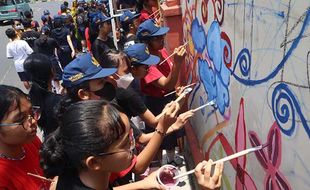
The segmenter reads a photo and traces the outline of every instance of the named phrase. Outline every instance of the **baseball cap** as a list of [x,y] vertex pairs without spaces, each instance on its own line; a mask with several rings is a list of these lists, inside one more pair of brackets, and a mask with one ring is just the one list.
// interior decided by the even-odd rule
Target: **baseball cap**
[[47,22],[47,17],[44,15],[42,15],[41,18],[42,22]]
[[60,9],[61,11],[65,11],[67,8],[67,6],[63,4],[61,4]]
[[99,13],[95,15],[92,20],[94,24],[95,23],[102,23],[110,20],[114,17],[108,17],[101,13]]
[[46,9],[43,11],[43,15],[50,15],[50,11]]
[[124,52],[126,53],[130,60],[132,65],[139,64],[150,65],[154,65],[159,63],[160,59],[158,56],[151,55],[146,45],[147,44],[141,43],[136,43],[138,44],[134,44],[125,49]]
[[105,77],[114,74],[117,70],[117,68],[102,68],[96,59],[88,53],[86,53],[76,58],[65,67],[63,73],[63,86],[67,88],[72,87],[76,85],[81,84],[82,82]]
[[128,10],[125,10],[121,16],[120,17],[120,22],[123,23],[121,24],[130,22],[134,19],[137,18],[141,15],[140,13],[136,14],[134,14]]
[[85,3],[87,2],[84,0],[78,0],[77,2],[78,4]]
[[155,20],[151,19],[148,19],[139,25],[137,32],[137,36],[139,40],[147,39],[151,37],[164,35],[165,34],[169,31],[169,28],[167,27],[163,27],[157,26]]

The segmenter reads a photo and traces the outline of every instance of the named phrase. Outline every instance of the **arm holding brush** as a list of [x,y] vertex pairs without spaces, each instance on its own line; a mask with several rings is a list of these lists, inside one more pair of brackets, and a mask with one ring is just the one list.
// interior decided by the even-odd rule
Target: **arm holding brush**
[[174,63],[172,66],[172,67],[171,71],[167,77],[163,76],[161,77],[157,80],[151,83],[154,85],[165,90],[169,91],[174,89],[176,84],[178,80],[179,75],[181,66],[181,64],[183,61],[186,54],[186,50],[184,46],[180,46],[174,50]]
[[211,176],[211,169],[214,161],[210,160],[207,162],[208,161],[203,161],[198,164],[195,169],[195,173],[198,183],[200,186],[202,190],[207,190],[220,189],[221,185],[222,174],[223,170],[223,162],[217,163],[215,166],[215,168],[213,173]]

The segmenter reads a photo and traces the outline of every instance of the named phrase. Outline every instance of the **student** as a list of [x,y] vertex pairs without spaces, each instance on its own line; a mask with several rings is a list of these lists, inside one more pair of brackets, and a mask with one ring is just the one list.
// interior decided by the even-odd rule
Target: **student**
[[[46,140],[41,148],[42,164],[45,175],[49,177],[59,176],[56,189],[70,189],[74,190],[81,189],[113,189],[109,184],[109,179],[112,172],[117,173],[122,171],[129,167],[132,163],[133,156],[132,151],[134,144],[128,118],[117,107],[105,101],[91,100],[84,101],[71,105],[62,112],[60,126],[57,131]],[[114,190],[147,189],[163,189],[156,180],[155,174],[141,181],[113,188]],[[160,122],[160,125],[168,125],[173,121],[175,107],[171,107]]]
[[7,44],[6,49],[6,55],[8,59],[13,59],[14,61],[14,65],[17,73],[20,79],[23,83],[26,89],[29,89],[30,87],[28,80],[29,80],[27,74],[24,70],[23,63],[25,60],[33,51],[26,41],[22,40],[19,39],[17,35],[15,30],[11,28],[8,28],[5,32],[7,36],[11,41]]
[[105,52],[110,49],[116,49],[116,48],[114,44],[113,38],[110,37],[109,34],[112,30],[111,21],[112,17],[107,17],[100,13],[92,20],[99,29],[99,33],[98,36],[92,45],[92,52],[95,58],[98,59],[100,58],[101,54]]
[[39,27],[40,27],[38,22],[35,20],[33,20],[33,16],[31,12],[29,11],[25,11],[24,14],[25,19],[30,21],[31,25],[31,29],[38,32]]
[[23,31],[23,27],[20,21],[21,20],[14,20],[12,24],[12,28],[16,31],[17,36],[20,38],[22,33],[23,33],[24,29]]
[[52,64],[50,57],[45,56],[44,54],[38,53],[33,53],[26,59],[24,63],[24,67],[29,76],[31,82],[31,87],[29,93],[31,100],[32,104],[41,108],[42,115],[38,122],[39,126],[44,131],[43,136],[44,138],[50,134],[51,132],[55,131],[58,125],[57,110],[59,104],[63,97],[52,92],[52,79],[54,78],[54,74]]
[[50,11],[47,9],[46,8],[43,12],[43,15],[41,17],[42,23],[42,27],[45,26],[49,27],[51,31],[53,28],[53,20],[50,15]]
[[27,19],[23,19],[22,22],[24,28],[24,32],[21,35],[21,40],[25,40],[29,45],[32,49],[34,46],[34,41],[40,37],[40,33],[39,32],[32,29],[31,20]]
[[[42,33],[39,39],[35,40],[34,45],[34,52],[41,53],[47,56],[51,62],[54,73],[53,78],[53,85],[55,88],[55,92],[58,94],[62,94],[64,89],[62,87],[60,84],[60,82],[62,78],[62,68],[58,58],[56,54],[57,49],[60,48],[57,42],[54,38],[50,38],[48,35],[48,29],[44,34]],[[42,28],[42,30],[45,30],[45,28]]]
[[124,49],[128,48],[131,45],[135,44],[137,41],[136,34],[138,27],[140,24],[140,20],[139,18],[140,14],[134,14],[127,10],[125,10],[121,16],[120,18],[121,26],[124,31],[125,36]]
[[140,11],[141,15],[140,16],[140,21],[141,23],[149,19],[158,19],[159,17],[159,13],[154,13],[158,11],[158,1],[156,0],[140,0],[140,2],[138,8],[138,9],[142,9]]
[[[154,115],[158,115],[163,109],[166,104],[172,101],[173,97],[164,95],[175,88],[179,75],[181,66],[186,52],[185,48],[181,46],[181,47],[175,49],[174,64],[171,59],[167,59],[164,63],[150,66],[147,74],[144,78],[140,80],[141,90],[145,97],[145,103],[150,110]],[[168,53],[164,47],[164,39],[166,34],[170,29],[167,27],[159,27],[156,25],[154,20],[149,19],[142,23],[139,27],[137,32],[137,36],[139,40],[147,45],[149,52],[153,55],[160,57],[160,62],[164,61],[168,57]],[[177,144],[177,136],[181,135],[183,134],[174,134],[167,137],[167,140],[163,144],[163,148],[167,150],[168,163],[178,165],[182,164],[182,160],[178,157],[175,157],[175,152],[174,150]],[[146,131],[149,132],[153,130],[150,126],[146,126]]]
[[38,109],[32,106],[28,96],[19,89],[14,87],[4,85],[0,85],[0,164],[0,189],[16,189],[20,190],[41,189],[47,190],[50,184],[43,180],[27,175],[27,173],[30,173],[38,175],[43,175],[43,172],[39,164],[39,150],[41,143],[39,139],[36,135],[37,129],[37,121],[40,117],[40,113]]
[[57,41],[60,48],[57,49],[57,54],[62,67],[63,68],[70,62],[72,61],[75,56],[75,50],[72,42],[70,30],[65,27],[64,26],[64,21],[62,17],[56,16],[54,19],[54,28],[51,32],[51,33],[50,37],[55,39]]
[[79,6],[77,9],[77,13],[75,19],[76,17],[76,23],[77,33],[78,39],[80,39],[82,46],[82,50],[84,53],[88,50],[87,49],[85,38],[85,31],[88,26],[89,21],[87,16],[87,12],[85,11],[83,7]]

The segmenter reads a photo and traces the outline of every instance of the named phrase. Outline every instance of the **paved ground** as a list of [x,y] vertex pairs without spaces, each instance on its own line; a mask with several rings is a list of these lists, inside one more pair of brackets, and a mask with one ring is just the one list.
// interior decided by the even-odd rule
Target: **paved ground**
[[[4,24],[0,26],[0,61],[1,59],[0,66],[0,84],[5,84],[15,86],[20,88],[25,91],[26,91],[19,79],[17,74],[12,60],[8,60],[6,57],[6,45],[9,41],[5,34],[5,30],[11,25],[5,24]],[[49,9],[52,14],[56,14],[60,6],[60,2],[58,1],[52,1],[50,2],[37,2],[30,4],[30,5],[33,10],[34,15],[34,19],[38,21],[39,23],[41,22],[40,18],[42,14],[44,9]]]

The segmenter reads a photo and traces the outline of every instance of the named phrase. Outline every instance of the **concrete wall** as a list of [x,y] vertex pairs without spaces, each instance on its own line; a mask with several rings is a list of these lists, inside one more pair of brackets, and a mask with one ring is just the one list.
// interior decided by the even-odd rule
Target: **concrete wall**
[[305,0],[186,0],[181,0],[184,41],[189,41],[188,54],[183,70],[182,79],[189,83],[197,82],[188,102],[189,108],[195,108],[211,100],[216,100],[216,106],[200,110],[190,122],[204,152],[204,158],[216,160],[229,154],[262,144],[268,143],[268,147],[256,153],[250,154],[233,161],[225,163],[223,182],[223,189],[248,189],[252,190],[275,189],[298,189],[303,190],[310,189],[310,140],[310,110],[310,83],[309,74],[310,52],[310,0]]

